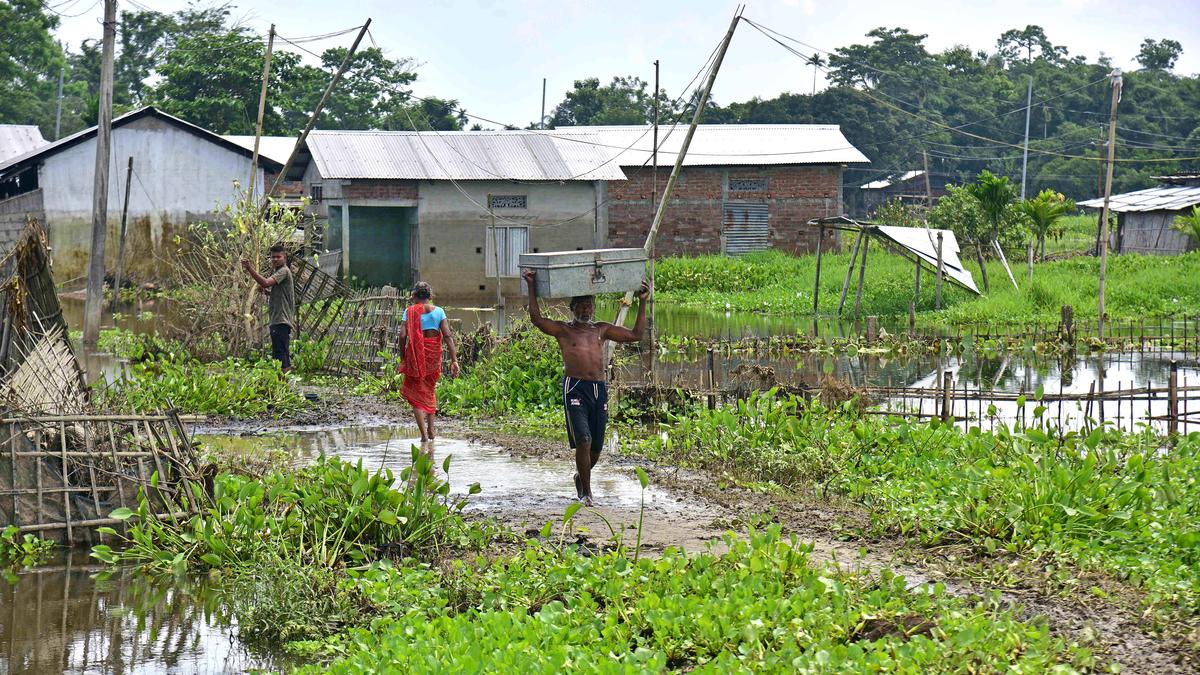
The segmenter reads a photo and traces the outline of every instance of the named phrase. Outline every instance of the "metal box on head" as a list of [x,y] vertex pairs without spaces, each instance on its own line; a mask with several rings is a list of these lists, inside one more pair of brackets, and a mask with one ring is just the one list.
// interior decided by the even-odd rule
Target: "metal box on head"
[[545,298],[567,298],[575,296],[636,291],[646,277],[647,255],[643,248],[611,248],[575,251],[521,254],[519,258],[520,267],[534,270],[536,274],[535,283],[538,296]]

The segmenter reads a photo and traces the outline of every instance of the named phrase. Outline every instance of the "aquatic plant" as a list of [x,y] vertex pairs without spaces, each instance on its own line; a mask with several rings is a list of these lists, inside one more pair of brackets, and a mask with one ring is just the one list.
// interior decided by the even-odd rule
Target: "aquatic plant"
[[698,410],[667,423],[660,434],[639,442],[634,449],[652,459],[707,468],[739,478],[848,497],[864,507],[877,531],[904,534],[928,546],[967,545],[983,556],[1000,551],[1027,559],[1068,564],[1079,570],[1101,571],[1143,591],[1150,609],[1200,615],[1200,447],[1200,432],[1184,437],[1168,450],[1161,450],[1161,439],[1150,433],[1128,434],[1102,426],[1087,433],[1057,433],[1039,420],[1046,409],[1035,400],[1019,401],[1018,406],[1031,406],[1035,423],[1020,432],[1000,426],[993,432],[858,414],[851,404],[832,411],[819,404],[766,392],[715,410]]
[[44,561],[56,547],[55,542],[42,538],[30,533],[20,534],[19,528],[14,525],[9,525],[0,530],[0,567],[12,565],[27,567],[36,565]]
[[617,552],[591,556],[569,549],[558,551],[535,545],[520,554],[495,561],[458,562],[440,579],[397,569],[371,583],[376,594],[399,593],[406,602],[405,611],[329,641],[323,649],[337,660],[306,666],[301,672],[359,673],[396,668],[410,671],[501,672],[811,672],[936,671],[946,667],[981,672],[1015,669],[1029,672],[1092,667],[1096,660],[1089,650],[1054,638],[1043,623],[1024,623],[992,596],[972,603],[950,597],[939,586],[927,592],[908,589],[903,578],[885,571],[876,580],[812,562],[807,545],[782,539],[776,526],[741,539],[727,536],[724,551],[692,554],[669,548],[661,557],[635,559]]

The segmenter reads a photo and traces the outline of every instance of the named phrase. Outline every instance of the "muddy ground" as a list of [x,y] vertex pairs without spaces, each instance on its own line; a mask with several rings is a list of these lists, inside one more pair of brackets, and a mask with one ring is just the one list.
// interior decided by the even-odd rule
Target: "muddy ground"
[[[554,533],[589,550],[609,549],[620,539],[628,548],[636,544],[638,518],[642,518],[642,552],[653,555],[671,546],[697,552],[711,546],[719,549],[727,532],[742,533],[750,526],[779,522],[786,533],[812,545],[815,559],[835,562],[847,569],[872,574],[888,568],[906,577],[911,585],[942,583],[952,594],[971,597],[994,591],[1027,618],[1043,617],[1055,634],[1093,649],[1131,673],[1200,673],[1200,636],[1179,630],[1155,634],[1138,611],[1136,594],[1107,580],[1088,580],[1113,592],[1107,602],[1081,590],[1071,593],[1038,579],[1036,566],[1013,567],[1017,573],[996,574],[1015,561],[973,559],[968,551],[921,549],[898,537],[864,537],[870,519],[859,506],[830,497],[808,494],[766,494],[745,489],[709,473],[653,464],[625,456],[604,455],[596,469],[598,504],[577,513],[572,530],[562,530],[563,515],[570,502],[573,455],[564,442],[497,431],[487,425],[457,420],[441,420],[440,435],[488,447],[511,458],[513,467],[536,467],[537,479],[475,513],[492,517],[514,530],[535,537],[548,521],[554,524]],[[196,426],[197,433],[254,435],[262,433],[413,424],[407,406],[326,392],[310,412],[293,419],[271,422],[210,422]],[[633,467],[646,468],[651,482],[644,504]],[[999,585],[982,579],[1005,579]]]

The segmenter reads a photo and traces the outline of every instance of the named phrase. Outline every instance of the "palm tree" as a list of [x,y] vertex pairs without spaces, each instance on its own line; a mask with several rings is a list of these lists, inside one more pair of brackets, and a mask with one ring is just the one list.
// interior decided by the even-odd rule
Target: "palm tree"
[[1200,206],[1193,206],[1189,214],[1177,216],[1172,228],[1184,234],[1193,240],[1196,244],[1200,245]]
[[813,56],[808,58],[807,61],[808,65],[813,66],[813,76],[812,95],[815,95],[815,91],[816,87],[818,70],[823,66],[826,65],[826,62],[819,53],[814,53]]
[[1019,208],[1037,239],[1036,249],[1038,253],[1040,262],[1045,260],[1045,238],[1054,231],[1056,222],[1075,207],[1072,201],[1050,189],[1045,189],[1035,198],[1020,202]]
[[990,244],[998,239],[1006,210],[1016,197],[1016,187],[1012,185],[1007,177],[998,177],[985,169],[980,173],[976,182],[966,186],[968,193],[976,199],[983,211],[988,227],[981,237],[975,242],[978,262],[980,266],[985,293],[990,293],[990,287],[983,255],[984,246]]

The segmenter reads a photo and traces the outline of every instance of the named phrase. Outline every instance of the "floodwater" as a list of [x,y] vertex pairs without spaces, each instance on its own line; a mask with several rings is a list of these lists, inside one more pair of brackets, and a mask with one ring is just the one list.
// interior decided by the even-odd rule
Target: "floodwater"
[[114,675],[162,673],[225,673],[277,668],[287,664],[274,655],[249,649],[236,639],[236,623],[222,608],[212,593],[200,582],[170,578],[151,578],[125,569],[102,575],[106,568],[89,559],[83,550],[62,554],[43,567],[16,573],[16,580],[0,581],[0,672],[41,674],[74,673],[110,673]]
[[[0,581],[0,673],[225,673],[286,667],[289,662],[279,654],[252,650],[238,640],[236,618],[223,608],[218,596],[199,581],[149,577],[119,569],[109,579],[96,576],[107,569],[78,550],[37,569],[19,572],[15,583]],[[559,518],[574,498],[570,464],[546,458],[515,457],[497,447],[451,438],[437,440],[432,448],[440,471],[442,461],[449,455],[452,495],[466,496],[472,484],[479,483],[480,493],[469,498],[467,511],[485,514],[501,510],[548,514]],[[283,457],[296,464],[309,463],[322,454],[339,456],[373,469],[387,466],[397,475],[411,463],[412,446],[420,443],[415,428],[381,426],[298,430],[251,436],[213,434],[197,435],[195,440],[214,451],[241,455]],[[604,467],[593,480],[593,492],[604,509],[637,509],[643,496],[637,479]],[[653,487],[645,491],[646,504],[667,515],[683,510],[673,498]]]
[[[542,457],[515,456],[499,447],[453,438],[439,438],[431,444],[437,469],[440,475],[443,460],[450,458],[448,477],[453,495],[466,495],[471,485],[478,482],[481,492],[470,497],[466,511],[486,513],[496,510],[564,510],[574,500],[575,492],[572,481],[573,463]],[[194,440],[218,452],[240,455],[278,456],[280,450],[296,464],[309,463],[321,455],[336,456],[351,462],[362,461],[364,468],[391,468],[399,483],[400,472],[411,464],[413,446],[421,446],[417,427],[379,426],[288,431],[249,436],[211,434],[197,435]],[[593,479],[593,492],[598,504],[608,507],[638,507],[643,495],[638,480],[621,473],[598,469]],[[660,490],[651,487],[646,490],[645,500],[659,511],[675,509],[676,500]],[[614,439],[610,439],[609,456]]]

